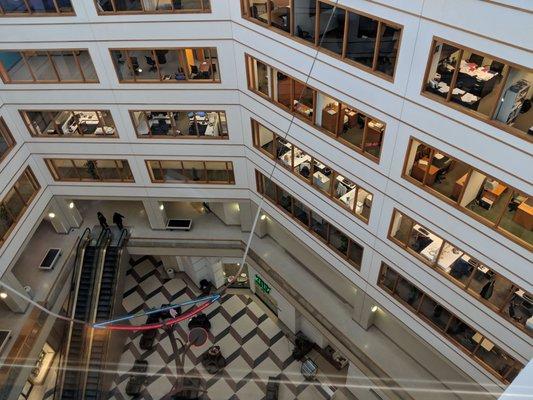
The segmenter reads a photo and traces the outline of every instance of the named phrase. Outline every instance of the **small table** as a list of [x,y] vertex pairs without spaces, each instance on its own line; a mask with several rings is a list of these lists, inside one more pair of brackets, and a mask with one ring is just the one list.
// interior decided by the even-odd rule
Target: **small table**
[[472,337],[472,339],[487,351],[490,352],[494,347],[494,343],[487,339],[482,337],[481,333],[476,332]]

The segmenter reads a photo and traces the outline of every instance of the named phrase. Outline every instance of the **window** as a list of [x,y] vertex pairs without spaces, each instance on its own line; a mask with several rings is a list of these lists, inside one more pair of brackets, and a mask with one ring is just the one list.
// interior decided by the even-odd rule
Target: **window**
[[44,159],[55,181],[78,181],[101,182],[134,182],[134,178],[127,160],[99,159]]
[[62,15],[75,15],[72,5],[70,0],[23,0],[25,1],[17,0],[0,0],[0,16],[28,16],[47,16],[45,15],[53,16],[57,14]]
[[179,161],[147,160],[146,163],[152,182],[157,183],[188,183],[211,184],[235,184],[233,165],[232,161]]
[[204,82],[220,82],[217,52],[216,48],[160,48],[158,49],[114,49],[110,50],[117,74],[119,82],[124,83],[138,82],[143,83],[155,82],[172,83],[181,83],[193,81],[197,83]]
[[134,125],[136,133],[139,138],[182,138],[223,139],[228,138],[228,133],[226,113],[222,111],[157,111],[129,111]]
[[115,125],[112,117],[110,111],[105,110],[95,111],[82,111],[78,110],[72,111],[62,111],[52,110],[34,111],[24,110],[20,113],[31,135],[38,137],[59,137],[63,136],[76,137],[117,137]]
[[144,0],[95,0],[96,7],[98,13],[103,15],[116,13],[123,14],[156,13],[196,13],[203,12],[207,13],[211,12],[210,4],[210,0],[160,0],[156,1]]
[[359,270],[361,265],[364,248],[353,240],[346,234],[331,224],[325,219],[314,211],[310,209],[298,199],[256,170],[256,176],[258,192],[263,195],[276,205],[318,239],[335,251],[336,254]]
[[0,76],[5,84],[17,83],[98,83],[98,77],[88,50],[78,49],[73,50],[0,50]]
[[403,26],[323,1],[307,0],[241,0],[243,4],[243,17],[272,29],[293,37],[311,46],[315,47],[356,66],[390,80],[393,80]]
[[386,124],[367,115],[353,107],[343,103],[326,94],[311,87],[248,55],[246,57],[249,89],[262,96],[267,98],[284,110],[296,116],[354,150],[364,155],[375,162],[379,161]]
[[15,145],[15,141],[12,136],[3,118],[0,116],[0,162],[6,157],[9,152]]
[[533,111],[530,106],[533,95],[533,69],[515,65],[492,56],[480,53],[460,45],[450,43],[440,39],[434,39],[432,46],[423,91],[438,100],[480,119],[493,124],[524,139],[532,141],[528,133],[533,125]]
[[410,181],[454,205],[481,222],[495,229],[511,239],[529,248],[533,247],[533,199],[529,196],[490,176],[432,147],[412,138],[407,152],[404,177]]
[[484,334],[471,327],[467,323],[455,316],[452,312],[430,297],[387,265],[382,263],[378,283],[385,291],[402,302],[412,312],[427,322],[441,334],[460,348],[488,371],[505,383],[511,383],[524,366],[518,361],[496,345]]
[[278,135],[255,120],[251,118],[254,147],[312,186],[328,197],[333,199],[340,205],[345,208],[365,222],[369,219],[373,195],[336,171],[325,165],[320,161]]
[[533,295],[527,292],[459,248],[445,240],[427,228],[415,222],[407,216],[395,210],[391,221],[389,239],[397,244],[455,284],[522,330],[533,336],[533,332],[526,325],[527,320],[533,316]]
[[30,168],[28,166],[23,173],[19,177],[12,188],[7,191],[0,200],[0,247],[5,241],[32,201],[39,190],[40,187]]

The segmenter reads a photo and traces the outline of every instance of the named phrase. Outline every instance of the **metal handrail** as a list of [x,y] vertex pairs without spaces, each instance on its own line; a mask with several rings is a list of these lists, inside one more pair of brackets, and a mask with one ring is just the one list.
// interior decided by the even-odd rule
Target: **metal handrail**
[[124,227],[121,231],[119,239],[117,243],[117,247],[122,247],[124,242],[126,239],[128,234],[128,230],[125,228]]

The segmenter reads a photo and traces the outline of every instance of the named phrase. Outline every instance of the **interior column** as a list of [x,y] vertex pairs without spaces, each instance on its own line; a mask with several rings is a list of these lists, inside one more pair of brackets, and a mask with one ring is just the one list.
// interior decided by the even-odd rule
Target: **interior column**
[[81,226],[83,219],[74,202],[62,198],[54,197],[50,202],[47,209],[47,217],[57,233],[64,234],[68,234],[72,228],[77,228]]
[[167,217],[163,202],[158,201],[157,199],[150,198],[146,198],[142,200],[145,211],[150,224],[151,228],[155,230],[162,230],[166,229],[167,221]]
[[[2,300],[10,310],[16,313],[23,313],[28,309],[29,303],[5,288],[1,287],[0,289],[0,293],[4,293],[8,296],[0,299],[1,302]],[[12,272],[7,270],[1,278],[1,281],[20,293],[26,295],[26,291],[20,282]]]

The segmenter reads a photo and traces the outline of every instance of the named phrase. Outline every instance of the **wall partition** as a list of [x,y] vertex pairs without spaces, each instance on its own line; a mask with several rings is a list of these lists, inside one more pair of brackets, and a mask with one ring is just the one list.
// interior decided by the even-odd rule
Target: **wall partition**
[[526,194],[495,178],[488,175],[461,161],[415,139],[411,138],[406,157],[403,177],[413,183],[471,216],[477,220],[489,226],[527,248],[533,248],[533,198]]
[[206,184],[235,184],[235,179],[233,165],[232,161],[201,161],[189,160],[185,161],[175,160],[146,160],[146,163],[150,177],[153,183],[183,183]]
[[101,110],[97,111],[87,110],[83,111],[79,110],[44,110],[40,111],[34,110],[21,110],[20,113],[31,135],[37,137],[52,137],[56,138],[63,137],[118,137],[113,119],[109,110]]
[[263,195],[286,214],[324,243],[343,259],[353,266],[360,271],[364,248],[341,230],[332,224],[316,212],[312,210],[297,198],[286,191],[278,185],[258,171],[256,170],[257,191]]
[[391,81],[394,77],[403,27],[396,23],[336,4],[330,1],[304,0],[241,0],[244,18],[296,39],[300,42],[314,47],[346,62]]
[[472,256],[399,211],[395,210],[391,222],[389,233],[389,239],[398,245],[456,285],[525,332],[533,337],[533,294],[526,291]]
[[385,123],[367,115],[359,110],[286,74],[249,55],[246,55],[248,82],[248,89],[265,98],[304,121],[375,162],[379,162],[385,129]]
[[0,246],[2,246],[16,224],[20,219],[40,189],[40,186],[31,169],[27,167],[14,184],[0,200]]
[[109,14],[124,14],[171,13],[211,13],[210,0],[94,0],[98,14],[106,15]]
[[429,57],[424,84],[422,91],[429,97],[507,131],[529,141],[533,141],[533,110],[531,106],[533,95],[533,68],[527,68],[440,38],[434,38]]
[[174,111],[152,110],[150,111],[130,111],[130,115],[135,129],[136,135],[140,138],[152,138],[156,139],[171,138],[176,139],[180,138],[221,139],[228,139],[228,133],[227,120],[225,111]]
[[389,266],[383,263],[378,280],[378,285],[412,312],[464,352],[486,370],[505,383],[511,383],[518,374],[524,365],[498,346],[483,333],[466,323],[447,308],[432,298]]
[[16,143],[14,139],[3,118],[0,115],[0,162],[5,158],[10,151],[15,145]]
[[152,82],[171,83],[179,83],[192,82],[196,83],[207,82],[220,82],[217,48],[159,48],[155,49],[137,48],[128,49],[111,49],[110,51],[115,67],[119,82],[124,83],[148,83]]
[[292,143],[284,139],[252,118],[253,143],[256,148],[295,175],[349,211],[367,224],[369,219],[372,205],[373,194],[323,163],[318,159],[302,150]]
[[55,181],[90,182],[123,182],[134,183],[134,178],[127,160],[101,159],[44,159]]
[[70,0],[0,0],[0,16],[39,16],[76,15]]
[[0,76],[5,84],[18,83],[98,83],[98,77],[88,50],[84,49],[62,49],[58,50],[0,50]]

